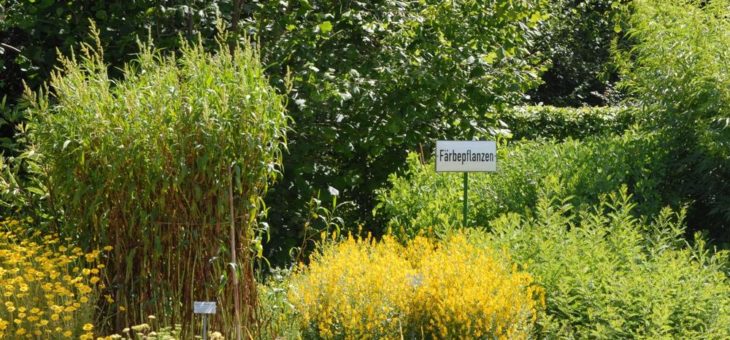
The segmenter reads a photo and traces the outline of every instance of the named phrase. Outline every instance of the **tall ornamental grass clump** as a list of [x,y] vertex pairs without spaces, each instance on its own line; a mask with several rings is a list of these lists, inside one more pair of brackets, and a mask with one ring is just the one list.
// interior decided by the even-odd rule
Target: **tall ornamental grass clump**
[[49,205],[62,216],[58,231],[86,246],[112,245],[115,251],[108,264],[109,288],[117,302],[101,305],[116,316],[116,326],[140,323],[151,313],[163,324],[191,326],[193,300],[217,300],[218,312],[213,319],[213,328],[226,330],[229,337],[253,322],[256,296],[251,259],[261,252],[257,218],[262,211],[262,195],[278,173],[287,123],[282,97],[271,88],[260,65],[257,52],[246,43],[230,47],[220,38],[217,51],[209,54],[201,45],[184,43],[178,55],[164,55],[149,45],[142,45],[137,59],[124,67],[122,80],[110,80],[100,46],[82,45],[80,54],[60,58],[60,68],[52,74],[48,91],[29,94],[32,150],[40,155],[43,177],[47,185]]
[[465,234],[457,233],[439,243],[419,236],[405,245],[388,236],[379,242],[370,238],[358,239],[351,237],[338,244],[327,244],[315,254],[307,267],[303,266],[289,278],[288,299],[300,321],[301,332],[305,337],[331,339],[392,338],[528,338],[532,333],[538,316],[544,305],[542,289],[534,284],[530,275],[510,265],[508,255],[470,244]]

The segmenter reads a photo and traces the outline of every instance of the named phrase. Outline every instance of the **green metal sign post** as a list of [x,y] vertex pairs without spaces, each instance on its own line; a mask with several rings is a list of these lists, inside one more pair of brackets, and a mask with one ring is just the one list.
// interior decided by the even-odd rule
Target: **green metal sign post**
[[463,172],[463,219],[462,226],[468,227],[468,177],[469,172],[496,172],[496,142],[492,141],[436,141],[435,159],[436,172]]
[[468,226],[467,220],[468,212],[468,172],[464,172],[463,175],[463,184],[464,188],[463,193],[463,226],[466,227]]

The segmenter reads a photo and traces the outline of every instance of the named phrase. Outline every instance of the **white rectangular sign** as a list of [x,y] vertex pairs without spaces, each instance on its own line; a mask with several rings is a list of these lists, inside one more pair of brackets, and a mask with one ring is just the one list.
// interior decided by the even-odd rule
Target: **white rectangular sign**
[[493,141],[437,141],[435,155],[437,172],[492,172],[496,171],[496,143]]
[[216,312],[216,302],[212,301],[194,301],[194,314],[215,314]]

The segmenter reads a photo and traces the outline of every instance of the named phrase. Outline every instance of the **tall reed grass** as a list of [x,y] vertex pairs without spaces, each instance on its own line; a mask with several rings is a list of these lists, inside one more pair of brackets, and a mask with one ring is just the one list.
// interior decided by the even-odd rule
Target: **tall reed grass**
[[109,289],[116,302],[99,304],[115,320],[105,327],[117,328],[144,321],[147,315],[156,315],[160,323],[172,325],[182,323],[184,332],[193,331],[192,303],[197,300],[216,300],[219,311],[212,320],[214,328],[227,330],[226,337],[249,336],[254,329],[256,296],[251,260],[261,253],[261,235],[258,218],[264,209],[262,195],[279,172],[287,125],[283,97],[271,88],[260,64],[257,51],[244,42],[229,48],[226,37],[219,38],[218,50],[211,54],[199,44],[183,43],[180,52],[174,55],[155,50],[151,44],[141,44],[138,58],[124,67],[122,80],[110,79],[97,33],[94,44],[83,44],[78,54],[60,58],[60,68],[53,73],[47,89],[36,93],[28,91],[31,149],[39,154],[50,205],[62,218],[56,227],[63,236],[77,238],[79,243],[89,247],[112,244],[114,251],[108,264]]

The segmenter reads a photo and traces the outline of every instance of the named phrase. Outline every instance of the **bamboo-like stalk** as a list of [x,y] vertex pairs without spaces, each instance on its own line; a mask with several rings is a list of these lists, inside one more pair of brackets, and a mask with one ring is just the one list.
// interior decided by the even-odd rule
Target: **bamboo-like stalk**
[[229,186],[229,201],[230,223],[230,236],[231,258],[231,268],[233,280],[234,308],[235,313],[236,335],[236,340],[241,340],[241,328],[240,307],[239,286],[237,269],[238,265],[236,250],[235,215],[233,196],[233,179],[230,165],[228,168]]

